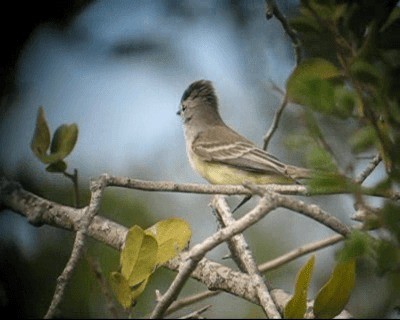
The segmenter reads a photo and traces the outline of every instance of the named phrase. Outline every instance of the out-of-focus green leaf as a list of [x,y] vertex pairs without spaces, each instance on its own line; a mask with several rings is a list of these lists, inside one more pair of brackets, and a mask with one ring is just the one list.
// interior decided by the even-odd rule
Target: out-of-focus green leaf
[[343,247],[338,253],[338,262],[345,262],[353,260],[357,258],[365,256],[372,255],[374,249],[372,240],[370,236],[365,232],[358,230],[353,230],[350,234],[346,239]]
[[388,28],[390,26],[395,22],[399,23],[398,22],[400,19],[400,8],[396,6],[392,11],[385,23],[384,23],[380,29],[381,32]]
[[358,186],[353,184],[349,179],[339,174],[340,173],[331,172],[315,171],[312,175],[311,179],[307,183],[309,194],[331,194],[347,192],[352,192],[357,190]]
[[288,91],[289,97],[291,97],[291,92],[303,81],[307,79],[331,79],[339,77],[341,75],[339,69],[334,65],[330,62],[324,59],[318,58],[314,58],[303,61],[292,73],[288,79],[286,86]]
[[355,283],[355,258],[347,261],[337,263],[329,280],[320,290],[316,297],[314,304],[314,314],[316,318],[326,319],[335,317],[337,315],[342,311],[348,302],[351,293]]
[[392,233],[396,238],[399,243],[400,243],[400,206],[396,204],[391,202],[387,202],[384,207],[383,210],[382,215],[385,227],[392,232]]
[[121,253],[121,274],[127,279],[130,286],[136,285],[149,277],[154,270],[157,260],[157,253],[158,247],[156,239],[152,236],[144,233],[143,229],[138,226],[134,226],[129,230],[125,241],[125,245]]
[[390,272],[399,272],[400,258],[400,250],[398,246],[392,242],[385,240],[380,240],[377,246],[376,253],[376,261],[377,265],[376,266],[378,275],[384,275]]
[[305,61],[297,67],[289,77],[286,85],[288,98],[292,101],[309,107],[318,112],[333,115],[340,117],[348,117],[352,111],[352,107],[349,107],[349,100],[350,94],[344,95],[345,90],[340,88],[343,85],[333,82],[341,75],[337,67],[328,61],[320,58],[316,58]]
[[318,170],[330,172],[337,172],[337,168],[333,160],[332,161],[332,156],[325,149],[318,147],[313,147],[310,152],[308,152],[306,160],[307,162],[308,167]]
[[59,160],[59,161],[49,164],[46,168],[46,171],[51,172],[56,172],[61,173],[66,171],[67,165],[63,160]]
[[299,32],[303,32],[307,33],[314,32],[320,32],[321,30],[320,26],[316,19],[312,17],[305,15],[300,15],[290,20],[290,23],[293,28]]
[[312,274],[315,261],[315,256],[313,255],[302,267],[297,274],[295,288],[294,293],[292,297],[287,304],[284,309],[284,318],[288,319],[303,318],[305,314],[307,306],[307,293],[309,286]]
[[360,81],[364,83],[373,85],[377,87],[380,87],[382,83],[382,75],[378,68],[371,64],[365,61],[365,60],[358,59],[351,65],[350,70],[352,74],[352,75]]
[[337,112],[337,116],[341,117],[342,118],[346,118],[350,117],[353,113],[354,108],[356,107],[356,103],[357,99],[355,94],[344,86],[340,85],[335,87],[334,97],[335,105],[335,111]]
[[35,129],[33,137],[31,143],[31,148],[34,153],[38,158],[40,160],[45,163],[49,163],[45,161],[46,157],[46,153],[50,145],[50,133],[49,128],[46,121],[44,111],[42,107],[40,107],[37,116]]
[[68,125],[64,124],[59,126],[55,132],[52,139],[50,151],[51,151],[51,154],[57,154],[60,159],[64,159],[73,149],[76,143],[78,136],[78,128],[76,124]]
[[117,272],[112,272],[110,276],[110,284],[113,291],[119,303],[126,309],[130,308],[132,305],[134,300],[133,299],[131,294],[131,290],[128,283],[127,279],[125,279],[121,273]]
[[312,9],[315,14],[322,19],[327,20],[331,20],[334,16],[336,8],[337,7],[331,3],[333,2],[327,1],[310,0],[306,2]]
[[366,125],[357,130],[351,137],[349,142],[352,148],[353,152],[358,153],[363,152],[374,146],[377,141],[377,139],[375,131],[370,125]]
[[191,231],[190,227],[188,223],[182,219],[176,218],[172,218],[157,222],[156,224],[146,230],[145,229],[145,233],[153,236],[157,240],[158,246],[158,250],[157,263],[162,264],[174,257],[181,251],[185,248],[189,241],[191,237]]

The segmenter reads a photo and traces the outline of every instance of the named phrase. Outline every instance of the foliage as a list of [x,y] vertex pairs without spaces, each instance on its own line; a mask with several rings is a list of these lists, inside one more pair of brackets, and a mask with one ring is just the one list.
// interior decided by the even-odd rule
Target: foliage
[[176,218],[169,219],[160,221],[151,227],[145,230],[136,225],[130,228],[126,237],[125,244],[120,256],[121,272],[112,272],[110,276],[110,282],[117,299],[124,308],[127,309],[134,305],[138,297],[144,290],[150,277],[156,268],[174,257],[182,251],[187,245],[191,236],[190,226],[184,220]]
[[41,106],[38,111],[35,130],[31,144],[31,148],[35,155],[42,163],[47,164],[46,170],[50,172],[65,172],[67,167],[66,163],[64,160],[72,151],[76,143],[78,136],[78,128],[76,124],[72,124],[68,125],[64,124],[58,127],[54,133],[54,134],[51,140],[50,131],[45,116],[43,108]]
[[[378,153],[383,161],[387,176],[369,188],[372,194],[390,194],[391,190],[396,190],[400,181],[400,91],[398,75],[400,70],[400,8],[395,1],[387,0],[381,1],[367,0],[355,1],[333,0],[324,1],[314,0],[301,0],[298,14],[290,20],[291,26],[296,30],[305,51],[305,58],[293,71],[286,83],[287,94],[290,101],[304,106],[304,117],[309,137],[307,151],[307,164],[317,172],[309,183],[311,193],[331,193],[345,191],[353,193],[357,204],[366,209],[363,231],[352,232],[339,256],[340,257],[330,280],[321,290],[315,301],[314,310],[316,317],[332,317],[345,305],[352,286],[338,285],[334,279],[340,274],[348,279],[343,284],[354,283],[354,259],[365,257],[374,262],[376,273],[380,275],[394,274],[400,277],[400,210],[396,200],[385,199],[382,207],[372,210],[365,203],[361,186],[347,177],[346,168],[339,168],[337,157],[327,143],[316,117],[324,116],[338,119],[352,131],[348,142],[355,164],[358,157],[371,152]],[[386,232],[384,237],[368,235],[370,229],[379,229]],[[330,302],[334,296],[343,299],[334,303]]]
[[[319,291],[314,302],[314,314],[316,318],[332,318],[336,316],[343,310],[347,303],[355,283],[355,258],[344,261],[340,261],[336,264],[330,277],[323,287]],[[307,304],[307,295],[315,260],[314,254],[298,272],[296,279],[295,287],[293,295],[285,307],[284,312],[285,318],[303,318],[306,316]]]

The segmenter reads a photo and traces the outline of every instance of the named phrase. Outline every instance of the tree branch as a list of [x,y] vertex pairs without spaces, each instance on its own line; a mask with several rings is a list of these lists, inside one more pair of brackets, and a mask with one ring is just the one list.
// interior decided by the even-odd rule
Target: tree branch
[[151,315],[151,318],[158,318],[162,317],[169,306],[177,297],[187,280],[206,253],[231,237],[243,231],[258,221],[275,208],[275,203],[266,196],[262,197],[256,207],[254,208],[242,217],[230,225],[220,230],[204,240],[202,243],[196,245],[191,249],[189,251],[176,277],[168,289],[158,302]]
[[[249,246],[242,233],[240,233],[227,240],[232,254],[235,258],[234,260],[239,260],[239,266],[242,270],[250,275],[252,280],[252,283],[256,289],[257,294],[260,304],[268,318],[281,318],[281,316],[276,305],[271,296],[268,288],[258,268],[254,258],[249,248]],[[232,216],[228,205],[223,197],[219,195],[214,196],[211,204],[218,216],[222,227],[228,227],[236,221]]]
[[75,239],[71,255],[63,271],[57,280],[57,283],[54,295],[48,310],[44,318],[48,319],[54,317],[58,309],[58,307],[64,295],[66,288],[79,261],[83,252],[85,244],[87,230],[93,219],[99,210],[105,185],[103,177],[101,177],[97,180],[91,182],[91,197],[90,204],[84,212],[83,216],[78,225],[78,230]]
[[[295,30],[291,27],[287,20],[281,12],[278,7],[275,0],[266,0],[266,16],[267,20],[275,16],[281,24],[283,28],[290,38],[294,49],[295,60],[296,62],[295,66],[298,66],[302,60],[301,47],[300,41]],[[273,135],[277,129],[280,120],[284,110],[288,103],[288,97],[286,92],[285,92],[281,103],[279,107],[276,111],[274,115],[272,123],[269,129],[263,138],[263,149],[267,150],[270,141]]]
[[382,159],[380,155],[381,154],[377,154],[364,169],[354,180],[354,183],[361,184],[362,184],[365,180],[375,169],[378,166]]
[[309,253],[319,250],[326,247],[337,243],[343,240],[345,238],[341,235],[337,234],[328,238],[311,243],[305,245],[297,248],[280,256],[275,259],[269,261],[259,265],[260,272],[266,272],[277,268],[284,264],[285,264],[298,258]]
[[296,31],[292,28],[291,27],[289,23],[285,17],[281,12],[278,7],[275,0],[266,0],[266,16],[267,20],[268,20],[274,16],[276,17],[281,24],[283,28],[290,38],[295,52],[296,65],[298,65],[301,61],[302,57],[301,50],[301,44]]

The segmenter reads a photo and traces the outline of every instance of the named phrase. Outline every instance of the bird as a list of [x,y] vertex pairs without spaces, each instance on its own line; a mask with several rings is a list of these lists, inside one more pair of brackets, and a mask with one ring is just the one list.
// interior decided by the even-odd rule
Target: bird
[[211,184],[231,184],[236,185],[251,182],[257,184],[300,184],[299,180],[310,178],[310,170],[281,162],[279,159],[267,152],[225,124],[219,112],[218,99],[211,81],[207,80],[199,80],[190,84],[184,92],[180,101],[180,107],[177,113],[182,119],[188,159],[192,168]]

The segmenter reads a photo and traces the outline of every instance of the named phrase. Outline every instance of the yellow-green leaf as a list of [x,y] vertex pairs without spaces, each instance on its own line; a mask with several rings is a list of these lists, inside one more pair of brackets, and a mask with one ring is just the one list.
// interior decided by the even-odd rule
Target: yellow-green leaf
[[65,171],[67,167],[67,165],[63,160],[59,160],[59,161],[50,164],[46,167],[46,171],[51,172],[58,172],[60,173]]
[[352,148],[352,151],[356,153],[364,152],[372,147],[376,144],[377,140],[377,138],[376,133],[374,129],[371,125],[367,125],[360,128],[350,137],[349,142]]
[[157,257],[158,245],[156,239],[152,236],[144,233],[143,229],[138,226],[134,226],[129,230],[125,241],[125,245],[121,253],[121,274],[127,279],[130,286],[133,286],[148,278],[152,273],[157,263]]
[[292,73],[289,77],[286,84],[288,97],[295,101],[297,97],[298,93],[298,88],[303,86],[302,85],[305,81],[313,79],[331,79],[340,76],[340,72],[338,68],[330,62],[326,60],[319,58],[315,58],[306,60],[299,65]]
[[316,318],[332,318],[338,315],[345,307],[348,301],[355,282],[355,258],[347,261],[337,263],[329,280],[320,290],[314,302],[314,314]]
[[75,124],[68,125],[64,124],[59,126],[55,132],[52,139],[51,146],[50,150],[51,154],[57,154],[59,159],[64,159],[73,149],[76,143],[78,136],[78,126]]
[[37,116],[35,129],[33,137],[31,143],[31,148],[34,153],[43,163],[49,163],[42,161],[45,159],[47,150],[50,144],[50,133],[49,128],[46,121],[44,111],[42,107],[40,107]]
[[329,61],[319,58],[313,58],[305,61],[298,66],[292,73],[288,79],[286,85],[288,98],[293,102],[307,106],[321,113],[333,115],[340,117],[348,117],[352,111],[341,106],[338,108],[337,98],[342,98],[339,93],[336,92],[339,85],[335,80],[341,75],[339,69]]
[[144,290],[148,282],[149,278],[145,278],[141,283],[137,285],[133,288],[132,287],[131,293],[131,297],[133,301],[137,299],[139,296]]
[[299,271],[296,278],[295,290],[293,295],[285,307],[284,312],[284,317],[288,319],[299,318],[304,318],[307,306],[307,293],[311,278],[315,261],[315,256],[313,255],[307,262]]
[[181,251],[185,248],[189,241],[191,237],[191,231],[190,227],[188,223],[182,219],[176,218],[172,218],[157,222],[156,224],[146,230],[145,229],[145,233],[153,236],[157,240],[158,246],[158,250],[157,263],[162,264],[174,257]]
[[110,283],[112,290],[113,290],[116,297],[120,304],[126,309],[130,308],[131,307],[134,300],[132,297],[131,292],[128,282],[123,276],[121,273],[116,272],[112,272],[110,276]]

